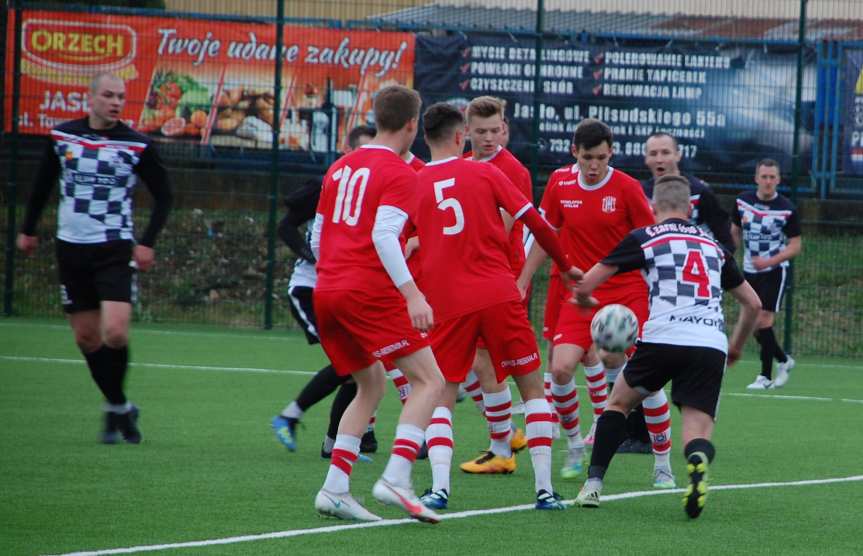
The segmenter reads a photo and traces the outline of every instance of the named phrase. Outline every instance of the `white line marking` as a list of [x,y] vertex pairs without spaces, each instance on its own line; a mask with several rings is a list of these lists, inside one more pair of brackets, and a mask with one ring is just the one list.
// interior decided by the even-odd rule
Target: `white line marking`
[[[281,369],[246,367],[218,366],[132,362],[130,366],[148,368],[227,372],[271,374],[282,374],[308,376],[314,375],[317,371],[307,371],[291,369]],[[722,392],[723,396],[770,399],[831,402],[836,401],[863,404],[863,400],[857,399],[838,399],[827,397],[792,395],[758,394],[731,392]],[[28,362],[40,362],[79,365],[83,365],[84,361],[80,359],[58,358],[19,356],[0,355],[0,360]],[[585,385],[577,385],[578,389],[587,389]]]
[[807,396],[797,395],[778,395],[756,394],[731,392],[721,394],[730,396],[773,399],[801,400],[814,401],[834,401],[834,398],[826,397]]
[[[85,551],[66,553],[58,556],[97,556],[117,554],[124,554],[231,544],[318,534],[327,534],[350,530],[371,528],[418,523],[412,519],[387,519],[378,522],[349,524],[230,537],[198,541],[135,546],[131,547]],[[863,475],[847,477],[786,482],[773,482],[709,486],[711,490],[734,490],[817,485],[837,483],[863,481]],[[530,510],[534,508],[533,503],[514,506],[464,511],[441,515],[442,520],[450,520]],[[602,503],[620,500],[677,493],[682,493],[684,489],[636,491],[603,496]],[[566,500],[565,504],[574,505],[574,500]]]

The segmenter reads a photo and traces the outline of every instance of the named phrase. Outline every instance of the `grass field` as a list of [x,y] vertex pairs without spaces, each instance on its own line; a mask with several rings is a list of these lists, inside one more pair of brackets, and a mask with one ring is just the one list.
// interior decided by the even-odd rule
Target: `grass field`
[[[705,513],[694,523],[685,518],[678,493],[652,495],[652,457],[630,454],[616,458],[605,482],[608,499],[600,509],[548,513],[518,508],[533,501],[533,481],[528,454],[519,455],[519,470],[512,476],[480,477],[455,473],[448,520],[435,527],[400,521],[400,512],[379,506],[370,495],[371,486],[383,469],[399,406],[394,390],[390,391],[378,416],[381,450],[370,464],[355,465],[352,490],[374,511],[392,520],[375,527],[332,529],[344,523],[318,518],[311,505],[328,465],[318,455],[329,407],[326,402],[308,412],[297,453],[290,453],[275,441],[268,423],[325,360],[319,348],[307,346],[299,334],[137,326],[133,333],[129,395],[141,408],[142,445],[98,445],[100,399],[63,321],[0,320],[0,555],[57,554],[92,550],[102,554],[141,552],[141,546],[161,545],[156,554],[396,554],[464,554],[563,553],[582,549],[599,554],[663,554],[683,551],[704,554],[849,554],[861,551],[860,517],[863,512],[863,446],[863,363],[847,359],[801,359],[786,389],[752,396],[744,388],[756,374],[755,360],[744,361],[727,374],[716,437],[717,459],[711,469],[713,490]],[[485,445],[485,426],[469,400],[456,409],[456,462],[466,460]],[[674,464],[679,486],[684,484],[678,415],[674,413]],[[414,475],[417,491],[430,485],[428,463],[420,462]],[[554,487],[567,499],[573,499],[582,483],[557,480]],[[786,482],[850,478],[845,482],[790,485]],[[563,440],[554,447],[555,471],[563,461]],[[589,422],[587,395],[582,391],[583,418]],[[176,543],[209,541],[183,548]],[[464,511],[498,509],[498,514]]]

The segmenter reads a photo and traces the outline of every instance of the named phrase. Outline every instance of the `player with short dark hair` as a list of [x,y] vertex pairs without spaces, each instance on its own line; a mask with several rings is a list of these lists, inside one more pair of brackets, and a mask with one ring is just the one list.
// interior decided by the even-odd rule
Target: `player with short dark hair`
[[535,473],[536,510],[558,510],[565,509],[551,485],[551,453],[552,433],[551,410],[545,398],[541,376],[536,371],[540,365],[539,350],[508,260],[509,245],[508,230],[514,220],[522,220],[533,232],[538,242],[548,250],[570,279],[579,280],[582,274],[567,261],[554,233],[512,181],[493,165],[461,158],[465,140],[464,121],[460,110],[444,102],[430,107],[423,116],[426,142],[433,158],[419,174],[416,225],[423,252],[422,285],[435,312],[437,322],[431,333],[431,343],[447,382],[426,434],[434,483],[421,500],[434,509],[446,509],[451,491],[449,478],[453,447],[452,412],[459,386],[471,368],[478,339],[483,338],[498,384],[512,376],[524,400],[528,446]]
[[[133,130],[119,119],[126,102],[126,88],[123,80],[112,73],[99,73],[91,82],[90,110],[86,117],[64,123],[53,128],[36,177],[17,245],[26,254],[32,253],[38,245],[36,234],[37,222],[53,190],[60,185],[60,201],[56,244],[61,298],[78,346],[84,356],[93,378],[106,400],[102,443],[117,443],[121,436],[129,443],[140,443],[141,433],[137,426],[138,408],[127,399],[124,389],[129,357],[128,338],[132,307],[137,297],[137,271],[148,271],[154,265],[154,242],[166,222],[173,200],[167,173],[152,140]],[[140,177],[155,200],[149,223],[138,243],[133,234],[133,193]]]
[[[598,302],[592,295],[602,283],[618,273],[640,270],[650,292],[650,316],[644,324],[635,354],[617,378],[606,410],[599,419],[587,479],[576,500],[582,507],[598,507],[605,474],[618,446],[625,436],[626,414],[650,393],[662,389],[670,380],[672,401],[681,409],[684,450],[690,482],[684,497],[685,511],[692,518],[698,517],[704,508],[707,492],[707,470],[716,453],[711,441],[725,366],[739,359],[747,337],[752,332],[760,305],[757,295],[743,278],[731,254],[700,228],[690,223],[691,204],[688,180],[678,176],[665,176],[655,183],[653,204],[659,223],[633,230],[604,258],[589,270],[576,289],[576,300],[582,307],[594,307]],[[728,290],[741,305],[740,319],[729,341],[726,336],[722,308],[722,290]]]
[[[736,209],[733,215],[732,235],[736,243],[743,246],[743,264],[744,276],[758,294],[762,304],[755,336],[760,346],[761,372],[747,388],[757,390],[782,387],[787,383],[790,371],[796,362],[780,347],[773,328],[775,315],[779,310],[783,299],[790,260],[799,255],[802,249],[801,231],[798,211],[791,201],[777,191],[780,180],[779,163],[771,159],[762,159],[756,166],[755,179],[757,186],[756,190],[742,193],[736,198]],[[772,377],[772,366],[774,358],[778,361],[776,376]]]
[[[595,119],[584,119],[573,135],[572,151],[576,164],[559,169],[550,176],[542,203],[549,224],[559,229],[562,242],[573,263],[580,268],[590,268],[632,230],[654,223],[654,216],[640,185],[635,179],[609,165],[613,152],[613,134],[607,125]],[[573,372],[579,362],[583,362],[594,407],[594,423],[607,404],[606,375],[614,377],[625,364],[626,354],[620,353],[595,352],[590,332],[591,320],[597,309],[610,304],[624,304],[635,313],[641,326],[648,316],[647,291],[638,273],[628,272],[614,277],[599,290],[600,307],[587,311],[563,301],[553,337],[554,348],[552,360],[552,396],[568,441],[568,455],[560,474],[565,478],[575,478],[581,473],[585,446],[580,430],[578,395]],[[654,451],[654,488],[674,488],[674,479],[669,460],[671,419],[666,396],[660,388],[649,400],[649,429]],[[546,257],[541,249],[533,245],[519,281],[520,287],[525,287]]]
[[378,132],[374,140],[335,162],[326,173],[313,226],[311,245],[317,259],[318,280],[313,296],[320,342],[338,374],[351,375],[357,384],[357,393],[340,422],[326,479],[315,499],[315,507],[320,513],[346,519],[376,521],[381,519],[361,506],[351,495],[349,479],[364,430],[383,396],[386,379],[381,359],[391,360],[406,373],[413,391],[402,408],[391,455],[381,478],[375,484],[372,495],[383,503],[401,506],[414,519],[436,524],[440,518],[417,499],[411,484],[411,473],[436,402],[442,393],[444,381],[423,333],[434,325],[434,314],[408,271],[399,238],[409,217],[414,215],[417,175],[401,158],[415,139],[418,127],[419,93],[396,84],[379,90],[373,103]]

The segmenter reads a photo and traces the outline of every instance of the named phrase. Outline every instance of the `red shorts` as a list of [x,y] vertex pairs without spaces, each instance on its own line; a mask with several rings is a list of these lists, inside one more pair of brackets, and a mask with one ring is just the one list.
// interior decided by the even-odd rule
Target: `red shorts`
[[498,304],[438,323],[432,330],[430,340],[435,357],[447,382],[462,383],[473,363],[478,340],[484,340],[484,349],[488,350],[495,369],[498,382],[502,382],[508,376],[521,376],[536,370],[541,364],[535,334],[530,324],[523,304],[517,300]]
[[586,309],[571,303],[563,303],[561,309],[553,339],[554,345],[567,344],[574,344],[587,351],[593,343],[590,330],[591,320],[598,310],[610,304],[620,304],[629,308],[635,313],[639,326],[639,337],[644,323],[649,315],[648,297],[645,289],[628,289],[612,291],[598,296],[599,305],[590,309]]
[[[532,293],[532,284],[530,284],[526,292],[525,296],[521,302],[525,309],[526,313],[528,312]],[[476,349],[488,350],[488,346],[482,337],[480,337],[476,345]]]
[[313,294],[314,308],[321,345],[339,376],[345,376],[369,366],[377,360],[383,359],[396,360],[429,345],[428,340],[412,326],[404,300],[400,295],[386,294],[373,294],[356,290],[320,291],[315,289]]
[[563,280],[558,273],[549,275],[549,279],[544,313],[543,330],[543,337],[547,340],[552,341],[556,330],[562,305],[565,304],[570,295],[570,291],[564,286]]

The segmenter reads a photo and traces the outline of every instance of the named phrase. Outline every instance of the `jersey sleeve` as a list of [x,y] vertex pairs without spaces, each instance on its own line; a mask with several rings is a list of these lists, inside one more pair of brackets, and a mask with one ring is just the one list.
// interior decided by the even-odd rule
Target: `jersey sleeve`
[[154,200],[149,222],[140,240],[140,244],[149,247],[153,247],[159,233],[165,225],[173,202],[173,195],[168,174],[155,146],[151,143],[143,152],[139,162],[134,170],[143,179]]
[[641,243],[634,233],[629,233],[610,254],[601,261],[602,264],[619,267],[617,273],[628,272],[646,267],[646,260]]
[[652,225],[656,223],[653,211],[639,182],[633,180],[634,184],[627,196],[627,204],[630,223],[633,229],[640,228]]
[[533,186],[530,174],[524,166],[520,166],[520,170],[514,182],[517,186],[519,190],[532,205],[533,203]]
[[486,176],[491,185],[494,195],[499,207],[506,211],[513,218],[519,218],[526,208],[532,208],[532,204],[512,181],[501,171],[497,168],[491,165],[487,165],[482,167],[486,172]]
[[784,231],[786,237],[790,238],[797,237],[801,235],[801,228],[800,223],[799,214],[796,208],[794,208],[791,213],[786,224]]
[[21,230],[26,235],[35,236],[37,223],[50,197],[51,193],[56,186],[62,170],[55,149],[54,139],[49,139],[43,152],[41,161],[33,185],[32,194],[27,203],[25,215]]
[[730,230],[729,216],[720,205],[715,195],[707,185],[703,183],[704,187],[700,197],[699,212],[700,219],[705,223],[712,233],[715,239],[725,248],[733,252],[735,246],[731,237]]
[[732,223],[738,227],[742,227],[742,223],[741,218],[740,211],[737,205],[738,197],[735,201],[735,207],[732,213],[731,217]]
[[732,254],[726,250],[724,262],[721,271],[721,285],[722,289],[727,290],[734,289],[743,283],[744,278]]

